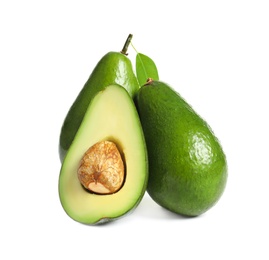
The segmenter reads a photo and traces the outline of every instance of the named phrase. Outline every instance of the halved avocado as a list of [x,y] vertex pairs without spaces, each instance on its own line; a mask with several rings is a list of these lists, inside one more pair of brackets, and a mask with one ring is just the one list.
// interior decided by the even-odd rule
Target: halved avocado
[[[89,105],[82,122],[62,164],[59,180],[59,194],[62,205],[67,214],[73,219],[81,223],[90,224],[95,224],[117,219],[134,209],[140,202],[145,192],[147,186],[148,174],[147,152],[143,133],[138,114],[132,99],[126,90],[122,87],[118,85],[110,85],[103,90],[97,93]],[[117,181],[121,172],[123,172],[120,185],[114,189],[110,187],[112,183]]]

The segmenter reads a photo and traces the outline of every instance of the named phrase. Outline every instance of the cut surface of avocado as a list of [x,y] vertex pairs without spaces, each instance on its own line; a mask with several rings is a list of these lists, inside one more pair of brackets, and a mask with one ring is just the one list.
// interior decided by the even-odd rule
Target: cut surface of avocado
[[[94,224],[101,223],[121,217],[136,207],[141,200],[146,190],[148,175],[147,155],[143,132],[135,106],[132,99],[126,90],[122,87],[118,85],[110,85],[96,95],[90,103],[83,120],[71,145],[62,164],[59,180],[59,194],[62,205],[67,214],[73,219],[79,222],[87,224]],[[84,185],[79,178],[82,165],[86,167],[96,166],[95,170],[89,173],[87,178],[94,178],[88,184]],[[121,184],[115,189],[106,184],[111,184],[111,179],[122,179]],[[102,181],[99,176],[103,177]]]

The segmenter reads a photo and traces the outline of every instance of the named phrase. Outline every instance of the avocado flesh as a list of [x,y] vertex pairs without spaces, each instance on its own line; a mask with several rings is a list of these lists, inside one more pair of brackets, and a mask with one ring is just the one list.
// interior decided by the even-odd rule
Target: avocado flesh
[[[91,102],[85,114],[85,116],[69,149],[63,162],[59,179],[59,194],[62,205],[67,214],[73,219],[79,222],[87,224],[94,224],[106,222],[121,217],[135,208],[141,200],[145,192],[148,178],[147,155],[143,132],[135,106],[131,98],[123,87],[115,85],[111,85],[98,93]],[[91,193],[84,188],[79,181],[77,175],[77,171],[82,158],[87,149],[100,141],[106,140],[111,141],[116,144],[124,159],[125,165],[125,180],[123,185],[120,190],[115,193],[106,195],[100,195]]]
[[139,88],[139,85],[132,68],[132,65],[129,59],[124,54],[117,52],[110,52],[105,55],[101,59],[96,66],[82,89],[69,110],[63,123],[61,130],[59,144],[59,153],[61,162],[62,162],[69,148],[80,125],[89,104],[91,100],[100,90],[104,89],[107,85],[117,84],[123,86],[127,90],[131,97],[134,97]]
[[219,199],[224,191],[227,179],[227,168],[226,157],[218,140],[208,125],[191,107],[184,99],[169,86],[162,82],[157,81],[153,81],[140,89],[136,98],[136,103],[144,132],[148,151],[149,169],[149,178],[147,191],[154,201],[173,212],[183,215],[190,216],[197,216],[205,212],[213,206]]

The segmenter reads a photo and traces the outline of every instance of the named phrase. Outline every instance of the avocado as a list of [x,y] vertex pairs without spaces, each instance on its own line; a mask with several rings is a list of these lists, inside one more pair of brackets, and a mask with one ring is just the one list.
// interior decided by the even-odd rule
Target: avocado
[[[109,85],[118,84],[124,87],[128,92],[131,97],[134,97],[139,88],[139,85],[136,77],[133,71],[132,65],[130,59],[126,55],[127,47],[125,43],[123,51],[119,52],[109,52],[101,58],[92,72],[84,86],[73,103],[66,116],[62,125],[61,130],[59,144],[59,152],[61,163],[64,158],[66,153],[69,148],[80,125],[89,104],[91,100],[95,95],[95,94]],[[131,39],[132,35],[129,35],[126,42],[129,43]]]
[[105,88],[96,94],[89,104],[84,117],[68,150],[61,167],[59,179],[59,195],[61,203],[66,213],[73,219],[81,223],[93,225],[110,221],[115,220],[134,210],[141,200],[146,190],[148,174],[147,152],[142,128],[136,108],[133,100],[128,93],[122,86],[116,85],[110,85]]
[[160,81],[149,80],[147,84],[141,87],[135,99],[136,104],[145,136],[148,154],[149,166],[149,177],[147,191],[151,198],[161,206],[173,212],[187,216],[197,216],[207,211],[219,200],[225,189],[227,178],[227,166],[226,157],[218,139],[216,137],[210,127],[176,91],[165,83]]

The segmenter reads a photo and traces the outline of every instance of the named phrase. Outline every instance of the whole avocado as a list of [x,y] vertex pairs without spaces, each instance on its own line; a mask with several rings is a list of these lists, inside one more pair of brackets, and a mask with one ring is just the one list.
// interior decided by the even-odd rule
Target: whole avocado
[[226,157],[218,140],[209,126],[178,93],[172,88],[163,82],[159,81],[150,80],[147,84],[141,87],[137,94],[135,100],[144,132],[148,152],[149,168],[149,177],[147,191],[153,200],[163,207],[173,212],[187,216],[197,216],[205,212],[215,205],[223,193],[227,182],[227,166]]

